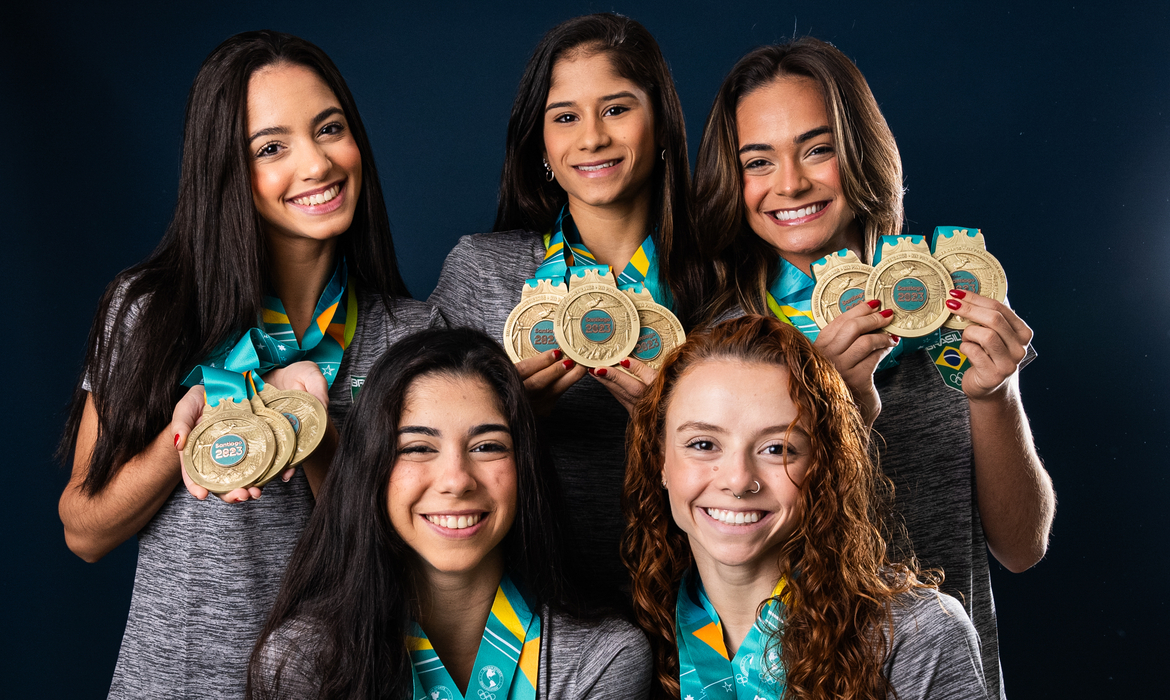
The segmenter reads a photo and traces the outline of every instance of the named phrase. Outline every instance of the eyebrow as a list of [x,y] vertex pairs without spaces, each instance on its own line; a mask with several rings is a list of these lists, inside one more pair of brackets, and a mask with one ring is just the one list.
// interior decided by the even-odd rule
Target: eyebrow
[[436,429],[423,426],[402,426],[398,432],[400,435],[405,434],[420,434],[432,437],[439,437],[441,432]]
[[[831,133],[831,129],[827,126],[821,126],[798,135],[794,140],[795,145],[799,145],[820,135]],[[749,152],[756,151],[771,152],[775,150],[770,144],[760,143],[743,145],[738,151],[739,155]]]
[[[508,426],[501,424],[490,423],[492,424],[481,424],[471,428],[468,432],[468,436],[471,437],[493,432],[510,432]],[[419,434],[434,437],[441,437],[441,432],[437,429],[425,426],[402,426],[397,433],[401,434]]]
[[[637,100],[637,96],[627,90],[603,96],[598,101],[603,102],[607,102],[621,98],[624,98]],[[546,108],[546,112],[556,109],[574,106],[576,103],[572,101],[563,101],[549,104]]]
[[[699,421],[689,421],[682,424],[677,428],[676,432],[683,432],[693,430],[716,433],[723,433],[727,431],[719,426]],[[781,433],[786,433],[790,430],[807,436],[807,434],[800,425],[781,424],[772,426],[759,431],[760,434]]]
[[501,424],[481,424],[471,429],[468,434],[471,437],[493,432],[501,432],[510,433],[508,426]]
[[[249,139],[250,143],[261,137],[272,135],[286,135],[292,132],[290,129],[284,126],[273,126],[261,130],[254,133]],[[318,124],[334,114],[343,114],[343,110],[339,107],[335,106],[331,106],[322,111],[311,120],[311,124],[315,127]]]

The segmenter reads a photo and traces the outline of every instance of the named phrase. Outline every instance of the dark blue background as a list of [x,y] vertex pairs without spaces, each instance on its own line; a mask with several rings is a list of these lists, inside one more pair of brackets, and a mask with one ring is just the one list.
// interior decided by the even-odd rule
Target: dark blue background
[[991,3],[903,3],[894,8],[727,0],[711,5],[684,2],[512,3],[487,10],[469,2],[433,7],[364,3],[171,3],[137,6],[52,3],[7,7],[0,14],[0,117],[4,142],[0,178],[6,314],[3,483],[5,490],[0,673],[7,697],[102,697],[108,687],[130,598],[136,549],[128,542],[94,566],[73,557],[64,544],[55,504],[68,475],[51,460],[97,298],[114,273],[145,256],[160,238],[174,203],[185,96],[201,61],[219,41],[238,31],[269,27],[304,36],[324,48],[343,71],[356,97],[375,147],[405,278],[416,297],[426,298],[457,236],[490,228],[510,102],[527,56],[544,31],[565,18],[589,11],[616,10],[640,20],[656,36],[673,70],[688,120],[692,154],[718,82],[738,57],[756,45],[807,33],[831,41],[854,59],[868,78],[901,148],[906,176],[909,231],[923,235],[939,224],[978,226],[1009,273],[1012,303],[1035,329],[1040,358],[1022,374],[1023,392],[1039,447],[1055,482],[1059,504],[1050,555],[1028,574],[994,571],[1007,690],[1013,698],[1150,697],[1164,684],[1168,612],[1163,586],[1169,574],[1166,460],[1170,411],[1163,353],[1170,335],[1170,166],[1170,24],[1165,3],[1112,9],[1101,3],[1058,3],[1026,9]]

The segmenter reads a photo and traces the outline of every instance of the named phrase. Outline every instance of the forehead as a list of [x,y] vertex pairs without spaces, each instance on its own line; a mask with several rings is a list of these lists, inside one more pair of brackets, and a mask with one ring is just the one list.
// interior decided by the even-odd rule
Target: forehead
[[823,96],[819,86],[813,79],[801,76],[782,76],[740,98],[736,109],[737,127],[740,144],[774,140],[788,141],[812,129],[829,125]]
[[608,53],[601,50],[590,50],[580,48],[564,53],[554,64],[550,81],[549,102],[571,99],[575,95],[586,97],[594,97],[624,91],[628,91],[643,98],[644,92],[635,83],[621,76],[617,71]]
[[710,359],[694,365],[677,380],[666,415],[668,430],[688,420],[714,424],[731,431],[791,423],[797,417],[797,409],[789,393],[789,373],[786,367],[769,363],[748,362],[732,359]]
[[328,106],[340,106],[339,102],[329,87],[315,71],[304,66],[293,64],[277,64],[256,70],[249,79],[247,100],[249,128],[260,127],[276,124],[290,125],[301,117],[313,118]]
[[402,424],[423,420],[437,422],[480,424],[490,417],[492,422],[503,422],[503,411],[499,397],[482,377],[439,373],[422,375],[412,381],[404,397]]

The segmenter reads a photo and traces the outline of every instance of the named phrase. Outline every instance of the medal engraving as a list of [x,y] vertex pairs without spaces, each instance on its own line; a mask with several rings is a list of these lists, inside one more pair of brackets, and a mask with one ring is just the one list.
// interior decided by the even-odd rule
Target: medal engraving
[[216,407],[205,407],[203,417],[188,437],[184,452],[187,473],[194,482],[214,493],[220,494],[251,485],[271,466],[276,452],[275,437],[263,420],[252,413],[248,404],[235,404],[230,398],[223,398]]
[[[1006,275],[998,260],[985,250],[985,238],[978,229],[969,229],[938,227],[936,231],[934,256],[949,272],[954,288],[991,298],[1002,303],[1006,299],[1007,287]],[[960,330],[972,323],[955,315],[944,323],[943,327]]]
[[883,243],[882,259],[870,275],[866,285],[865,300],[880,299],[883,309],[893,309],[893,321],[884,329],[889,333],[905,337],[922,337],[938,329],[951,315],[945,304],[947,291],[953,288],[950,276],[945,267],[929,254],[929,246],[922,240],[915,242],[911,237],[900,237],[894,245]]
[[819,328],[824,328],[839,315],[865,301],[865,287],[873,268],[861,262],[853,252],[846,249],[829,255],[813,264],[812,271],[816,281],[811,300],[812,313]]
[[643,287],[636,292],[628,289],[625,293],[632,299],[639,316],[640,328],[635,346],[631,353],[633,357],[655,369],[659,369],[674,350],[685,341],[685,333],[680,321],[668,308],[657,303],[649,291]]
[[325,406],[311,394],[301,391],[282,391],[268,386],[258,394],[266,407],[284,415],[295,433],[295,450],[291,455],[288,466],[297,466],[315,450],[323,438],[328,418]]
[[534,289],[525,283],[521,300],[509,315],[504,325],[503,344],[506,351],[513,362],[518,362],[546,351],[559,347],[554,331],[553,316],[559,303],[567,293],[567,286],[563,283],[554,285],[551,279],[540,279]]
[[582,277],[573,277],[569,292],[558,306],[554,315],[554,334],[561,349],[570,358],[586,367],[603,367],[613,365],[632,352],[638,341],[639,315],[633,301],[617,289],[612,271],[602,276],[596,270],[587,270]]

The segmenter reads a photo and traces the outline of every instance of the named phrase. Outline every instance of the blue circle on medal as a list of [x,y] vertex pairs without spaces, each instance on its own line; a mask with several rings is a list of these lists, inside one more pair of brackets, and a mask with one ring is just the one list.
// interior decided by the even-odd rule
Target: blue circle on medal
[[839,311],[843,313],[853,308],[862,302],[865,296],[865,291],[861,288],[851,288],[842,293],[838,300]]
[[928,302],[927,287],[921,280],[913,277],[905,277],[894,284],[892,291],[894,305],[904,311],[916,311],[922,308]]
[[634,357],[641,361],[648,361],[657,358],[662,352],[662,342],[661,337],[658,332],[651,328],[647,327],[641,327],[637,343],[632,353]]
[[291,413],[283,412],[282,414],[288,421],[292,427],[294,431],[294,433],[299,434],[301,423],[299,419],[296,415]]
[[615,330],[614,318],[607,312],[599,309],[594,309],[587,312],[582,316],[580,324],[582,333],[587,340],[596,343],[602,343],[613,337]]
[[232,433],[228,433],[216,439],[210,446],[210,456],[213,462],[220,467],[232,467],[243,461],[247,454],[247,444],[243,437]]
[[958,270],[950,273],[953,286],[957,289],[976,294],[980,293],[980,283],[978,278],[971,273],[965,270]]
[[530,342],[533,348],[539,353],[559,348],[554,333],[554,328],[552,320],[543,320],[535,324],[530,331]]
[[481,669],[478,677],[478,681],[482,689],[486,691],[499,691],[503,686],[504,678],[501,669],[493,665],[487,665]]

